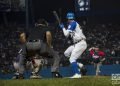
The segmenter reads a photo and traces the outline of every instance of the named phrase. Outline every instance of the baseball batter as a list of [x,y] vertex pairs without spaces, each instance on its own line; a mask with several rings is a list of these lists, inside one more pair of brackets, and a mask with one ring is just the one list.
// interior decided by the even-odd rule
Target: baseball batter
[[69,38],[67,37],[70,37],[72,42],[74,43],[68,47],[64,53],[64,54],[66,57],[70,57],[69,59],[74,75],[71,77],[69,78],[81,78],[81,75],[79,70],[78,69],[79,66],[77,62],[77,59],[80,58],[81,54],[86,50],[87,46],[87,44],[85,40],[86,40],[86,38],[82,31],[82,30],[79,24],[74,20],[75,18],[74,13],[70,12],[66,14],[68,15],[66,16],[68,20],[68,25],[67,30],[62,23],[61,25],[60,23],[60,28],[62,29],[65,36],[65,37]]

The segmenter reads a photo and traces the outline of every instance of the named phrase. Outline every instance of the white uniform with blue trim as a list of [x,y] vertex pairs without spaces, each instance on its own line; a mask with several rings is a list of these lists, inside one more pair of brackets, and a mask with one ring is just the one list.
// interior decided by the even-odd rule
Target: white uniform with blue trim
[[86,38],[82,31],[81,27],[80,26],[77,22],[73,20],[74,21],[70,22],[67,29],[65,28],[63,28],[63,32],[66,37],[72,36],[71,37],[72,39],[74,44],[67,48],[67,49],[64,53],[64,54],[66,57],[70,57],[69,61],[70,59],[70,63],[75,62],[76,62],[76,61],[81,55],[85,50],[87,48],[87,44],[85,40]]

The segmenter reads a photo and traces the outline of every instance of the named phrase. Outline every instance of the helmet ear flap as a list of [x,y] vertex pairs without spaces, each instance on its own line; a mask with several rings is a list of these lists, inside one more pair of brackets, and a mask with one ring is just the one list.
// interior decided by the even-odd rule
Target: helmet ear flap
[[66,16],[67,19],[75,19],[75,17],[74,13],[70,12],[68,12]]

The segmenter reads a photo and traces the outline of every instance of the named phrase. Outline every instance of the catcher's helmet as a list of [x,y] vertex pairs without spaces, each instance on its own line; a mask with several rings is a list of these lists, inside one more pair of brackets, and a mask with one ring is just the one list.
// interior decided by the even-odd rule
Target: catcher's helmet
[[70,12],[68,12],[66,18],[69,19],[74,19],[75,17],[74,13]]

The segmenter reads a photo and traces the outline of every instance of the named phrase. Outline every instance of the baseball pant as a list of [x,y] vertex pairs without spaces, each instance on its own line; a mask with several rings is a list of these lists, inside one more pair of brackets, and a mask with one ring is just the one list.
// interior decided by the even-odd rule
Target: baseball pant
[[51,72],[59,72],[59,68],[61,57],[60,59],[59,53],[52,48],[48,47],[48,45],[47,44],[42,42],[41,45],[42,45],[41,48],[40,52],[43,56],[44,53],[46,53],[50,56],[52,56],[53,60],[52,67],[51,68]]
[[75,62],[76,62],[77,59],[80,58],[81,54],[84,52],[87,47],[86,41],[83,40],[79,42],[73,45],[72,45],[69,47],[67,49],[64,53],[64,55],[67,57],[71,57],[69,59],[70,63]]
[[[44,57],[44,55],[48,55],[47,56],[49,55],[53,57],[53,63],[51,68],[51,72],[59,72],[59,70],[60,58],[58,52],[56,51],[52,48],[48,47],[49,46],[45,43],[41,41],[41,48],[39,54],[38,52],[39,55]],[[19,73],[23,74],[25,67],[24,69],[25,63],[25,59],[28,52],[26,50],[26,46],[24,45],[21,46],[22,52],[18,55],[20,55],[19,58],[18,65],[19,63],[18,69]],[[37,71],[38,71],[38,70],[37,69]]]

